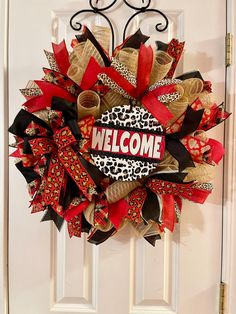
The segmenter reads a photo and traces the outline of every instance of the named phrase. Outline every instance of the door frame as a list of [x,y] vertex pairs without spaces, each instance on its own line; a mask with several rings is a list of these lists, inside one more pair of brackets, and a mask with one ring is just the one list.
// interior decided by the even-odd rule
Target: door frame
[[8,120],[8,70],[8,43],[9,33],[8,29],[9,23],[8,24],[9,8],[9,0],[0,0],[0,36],[1,40],[0,51],[0,148],[1,146],[0,153],[0,313],[7,314],[9,313],[9,303],[8,298],[9,294],[8,277],[8,210],[8,176],[9,178],[8,169],[8,134],[7,130],[9,125]]
[[222,280],[226,285],[225,313],[231,314],[236,312],[236,301],[235,297],[236,285],[236,210],[235,212],[236,204],[236,64],[235,66],[236,57],[236,5],[234,0],[226,0],[227,4],[227,33],[231,33],[233,36],[233,64],[226,69],[226,110],[232,113],[230,118],[225,124],[225,147],[226,149],[224,161],[224,187],[223,210],[223,230],[222,253]]
[[[234,296],[236,289],[236,213],[235,209],[236,205],[236,120],[236,66],[234,63],[236,60],[236,50],[234,48],[233,57],[233,64],[226,71],[227,84],[226,89],[226,103],[227,111],[232,113],[231,118],[225,123],[225,141],[226,153],[224,163],[224,185],[223,220],[222,271],[222,279],[227,285],[226,313],[231,314],[236,312],[236,300]],[[0,149],[0,312],[4,314],[9,314],[9,307],[8,264],[8,176],[8,134],[7,129],[9,124],[8,119],[8,64],[9,12],[9,0],[0,0],[0,37],[2,40],[0,47],[0,147],[5,149]],[[233,45],[236,48],[236,33],[235,29],[236,25],[236,5],[234,0],[226,0],[227,4],[227,32],[234,34]]]

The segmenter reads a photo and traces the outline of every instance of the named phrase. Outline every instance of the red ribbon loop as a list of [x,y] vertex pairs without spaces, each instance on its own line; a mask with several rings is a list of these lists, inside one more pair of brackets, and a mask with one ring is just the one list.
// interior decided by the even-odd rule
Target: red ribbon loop
[[52,46],[54,54],[55,59],[59,69],[62,74],[67,75],[67,72],[70,65],[69,56],[68,49],[67,51],[66,45],[64,39],[62,42],[58,44],[52,43]]
[[137,98],[140,98],[144,93],[147,89],[149,84],[153,63],[153,50],[151,46],[146,46],[142,44],[140,47],[138,59],[137,81],[137,88],[136,90],[137,94]]
[[172,232],[174,231],[174,226],[176,219],[175,209],[174,202],[174,196],[172,195],[167,195],[163,194],[162,196],[161,194],[162,204],[162,220],[161,229],[166,228]]

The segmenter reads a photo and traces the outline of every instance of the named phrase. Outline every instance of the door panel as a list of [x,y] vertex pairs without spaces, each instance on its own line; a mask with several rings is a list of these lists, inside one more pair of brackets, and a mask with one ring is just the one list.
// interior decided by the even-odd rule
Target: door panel
[[[40,215],[31,215],[28,206],[28,198],[24,181],[11,162],[10,169],[10,237],[9,241],[10,263],[10,314],[88,313],[109,314],[148,314],[198,314],[200,310],[202,314],[217,313],[217,297],[220,278],[221,248],[222,169],[218,167],[214,192],[203,207],[189,202],[184,202],[181,223],[176,229],[173,235],[167,232],[154,248],[144,240],[139,238],[129,226],[98,247],[89,244],[84,237],[69,239],[65,228],[59,233],[48,223],[39,223]],[[186,41],[186,51],[178,70],[178,74],[198,68],[206,80],[212,80],[218,103],[224,99],[224,38],[225,4],[223,0],[197,1],[153,1],[152,6],[164,11],[168,16],[170,23],[168,30],[163,33],[156,33],[155,26],[161,19],[155,15],[142,15],[134,20],[126,34],[133,32],[140,25],[143,32],[151,36],[151,44],[156,40],[169,41],[173,36]],[[17,89],[23,88],[29,79],[37,79],[42,77],[41,67],[46,65],[43,49],[50,50],[50,41],[60,42],[64,37],[69,44],[75,33],[69,27],[70,16],[78,10],[87,8],[87,1],[45,0],[26,0],[22,1],[10,0],[10,121],[12,121],[24,101]],[[133,11],[120,2],[108,14],[115,28],[116,45],[121,42],[124,25]],[[88,14],[81,16],[81,22],[90,26],[95,23],[106,25],[100,17]],[[222,125],[210,132],[214,137],[222,140]]]

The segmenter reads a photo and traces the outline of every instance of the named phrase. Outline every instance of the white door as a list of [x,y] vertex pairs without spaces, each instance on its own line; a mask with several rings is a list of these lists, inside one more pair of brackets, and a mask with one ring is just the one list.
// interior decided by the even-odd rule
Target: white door
[[[28,197],[23,177],[15,170],[13,159],[10,164],[10,225],[9,230],[10,314],[88,313],[109,314],[178,314],[218,314],[218,297],[221,267],[222,181],[222,167],[217,168],[214,192],[203,207],[185,201],[180,225],[173,235],[166,233],[165,237],[153,249],[145,240],[136,238],[129,227],[125,229],[103,244],[97,247],[87,243],[85,239],[69,239],[64,228],[59,234],[50,223],[40,223],[40,214],[30,215]],[[28,79],[40,79],[42,75],[42,67],[46,65],[43,49],[50,50],[50,41],[58,42],[64,38],[69,42],[74,34],[69,25],[69,18],[78,10],[88,8],[88,1],[82,0],[73,1],[63,0],[10,0],[10,46],[9,73],[10,119],[11,123],[24,100],[18,90],[24,87]],[[165,12],[168,16],[170,23],[168,30],[162,34],[155,31],[156,15],[144,15],[134,21],[133,31],[140,22],[142,30],[156,40],[169,41],[173,36],[186,41],[185,52],[180,72],[199,69],[205,79],[212,81],[218,104],[224,100],[225,75],[224,56],[225,19],[225,1],[219,0],[178,1],[152,0],[152,6]],[[120,0],[108,14],[115,26],[116,45],[120,42],[125,23],[133,11],[125,6]],[[219,126],[210,134],[222,141],[223,127]],[[95,15],[84,15],[80,17],[83,23],[94,23]],[[97,18],[97,23],[103,23],[101,19]]]

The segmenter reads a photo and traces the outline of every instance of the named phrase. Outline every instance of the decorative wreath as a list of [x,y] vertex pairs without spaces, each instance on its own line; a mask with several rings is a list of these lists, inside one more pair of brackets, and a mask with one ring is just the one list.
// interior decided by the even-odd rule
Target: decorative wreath
[[166,228],[173,232],[175,223],[179,221],[183,198],[198,203],[203,203],[211,192],[214,166],[220,161],[224,153],[221,143],[208,137],[206,132],[228,118],[229,113],[225,112],[222,104],[218,106],[212,99],[211,83],[204,80],[199,72],[195,71],[173,78],[174,73],[184,48],[184,43],[173,38],[169,43],[156,42],[156,49],[144,44],[149,39],[139,31],[128,38],[113,51],[112,57],[108,56],[109,40],[106,30],[97,27],[94,33],[84,26],[82,35],[78,35],[72,42],[73,52],[69,54],[64,41],[59,44],[52,44],[53,52],[45,52],[51,69],[44,68],[44,79],[31,81],[21,91],[26,100],[9,130],[16,138],[15,151],[10,155],[16,158],[16,166],[26,179],[31,199],[32,213],[45,211],[42,221],[53,220],[59,230],[66,220],[70,237],[75,236],[80,237],[82,232],[88,233],[88,242],[100,244],[114,234],[127,223],[131,223],[138,233],[153,245]]

